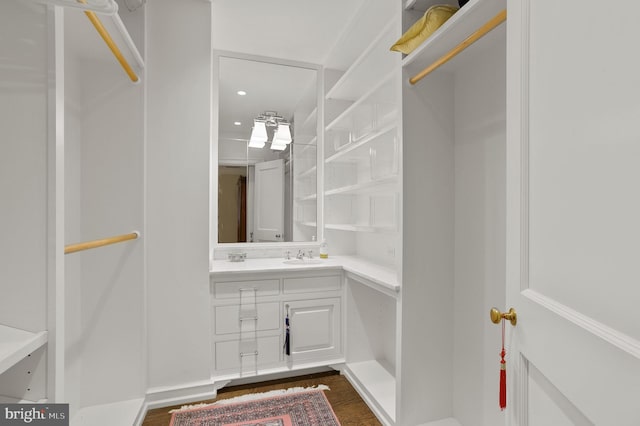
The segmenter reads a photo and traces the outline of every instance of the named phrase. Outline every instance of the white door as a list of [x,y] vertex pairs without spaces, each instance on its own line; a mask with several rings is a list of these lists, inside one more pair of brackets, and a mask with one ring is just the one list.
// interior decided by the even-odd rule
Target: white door
[[255,190],[254,241],[259,242],[284,241],[284,160],[278,159],[255,164]]
[[508,65],[507,194],[507,307],[514,307],[518,315],[518,326],[507,325],[508,381],[507,424],[529,426],[597,425],[640,426],[640,47],[640,2],[628,0],[613,3],[591,0],[516,0],[508,2]]

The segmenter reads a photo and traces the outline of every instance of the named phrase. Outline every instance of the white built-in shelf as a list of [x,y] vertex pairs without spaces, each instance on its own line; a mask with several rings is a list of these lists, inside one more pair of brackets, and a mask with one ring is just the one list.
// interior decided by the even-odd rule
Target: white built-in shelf
[[396,232],[397,228],[394,226],[373,226],[353,224],[329,224],[325,224],[325,228],[328,229],[343,231],[352,232],[369,232],[373,233],[388,232]]
[[398,32],[399,24],[396,19],[392,19],[378,34],[335,84],[327,93],[325,99],[333,99],[356,100],[360,98],[374,86],[395,67],[396,62],[392,59],[398,54],[388,50],[398,38]]
[[344,194],[366,194],[370,192],[383,192],[387,190],[395,192],[399,191],[395,184],[398,182],[397,176],[393,175],[379,179],[355,184],[329,190],[325,191],[325,196],[339,195]]
[[325,159],[325,163],[330,163],[336,161],[349,161],[358,159],[362,156],[355,151],[380,137],[392,131],[396,131],[396,123],[392,123],[364,137],[357,141],[346,146],[334,154]]
[[0,396],[0,404],[16,404],[21,403],[19,404],[47,403],[48,399],[42,399],[37,401],[33,401],[24,399],[21,399],[4,396]]
[[80,410],[74,419],[78,419],[77,424],[85,425],[98,426],[129,425],[142,424],[144,398],[139,398],[112,403],[85,407]]
[[296,196],[295,201],[300,202],[310,201],[317,200],[317,194],[314,194],[303,197],[297,197]]
[[[359,107],[364,103],[374,97],[377,91],[382,91],[386,88],[385,85],[393,89],[391,86],[393,78],[397,76],[396,70],[394,70],[379,81],[364,93],[361,98],[354,102],[325,127],[327,131],[335,127],[342,121],[350,116]],[[393,99],[389,99],[386,101],[397,103],[397,100]],[[389,96],[392,97],[393,93]]]
[[16,364],[37,349],[47,343],[47,332],[45,331],[34,333],[3,325],[0,325],[0,374],[1,374]]
[[313,227],[313,228],[317,227],[317,223],[315,222],[309,222],[299,221],[295,221],[297,225],[309,227]]
[[451,17],[423,43],[410,54],[403,59],[402,65],[409,70],[410,74],[414,74],[429,66],[463,41],[506,7],[506,0],[471,0]]
[[393,423],[395,423],[396,409],[396,382],[395,377],[376,360],[366,361],[346,364],[345,375],[359,393],[376,414],[382,415]]
[[305,171],[300,173],[296,175],[296,178],[300,179],[310,177],[315,177],[317,169],[317,168],[318,167],[314,166]]
[[316,124],[317,120],[317,107],[312,110],[312,111],[302,123],[300,128],[306,128],[311,124]]

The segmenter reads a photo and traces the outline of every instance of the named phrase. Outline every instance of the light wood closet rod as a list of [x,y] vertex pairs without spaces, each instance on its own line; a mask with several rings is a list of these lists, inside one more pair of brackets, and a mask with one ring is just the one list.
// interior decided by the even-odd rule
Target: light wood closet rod
[[139,232],[135,231],[131,233],[115,236],[102,239],[79,243],[71,244],[65,246],[65,254],[68,254],[80,251],[87,250],[104,246],[117,243],[136,239],[140,236]]
[[449,61],[472,44],[481,38],[496,27],[506,20],[507,13],[506,9],[500,12],[458,45],[452,49],[433,63],[408,80],[413,85],[432,72]]
[[[113,40],[111,36],[95,13],[91,11],[84,11],[86,15],[105,42],[122,67],[133,83],[140,81],[139,78]],[[77,0],[81,3],[86,4],[86,0]]]

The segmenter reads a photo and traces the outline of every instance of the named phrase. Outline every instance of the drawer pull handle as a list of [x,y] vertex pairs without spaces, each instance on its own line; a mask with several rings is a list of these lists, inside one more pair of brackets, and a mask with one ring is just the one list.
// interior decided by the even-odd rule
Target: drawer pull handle
[[258,351],[256,350],[252,352],[246,352],[248,353],[243,352],[239,352],[241,353],[239,354],[241,358],[247,356],[256,356],[258,355]]

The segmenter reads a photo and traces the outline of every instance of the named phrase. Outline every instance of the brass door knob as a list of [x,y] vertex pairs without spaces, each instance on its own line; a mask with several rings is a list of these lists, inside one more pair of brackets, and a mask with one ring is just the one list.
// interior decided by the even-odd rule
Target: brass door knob
[[499,324],[502,319],[510,321],[512,326],[515,326],[517,323],[517,315],[516,311],[511,307],[508,312],[504,313],[501,312],[495,307],[490,310],[490,316],[492,323]]

